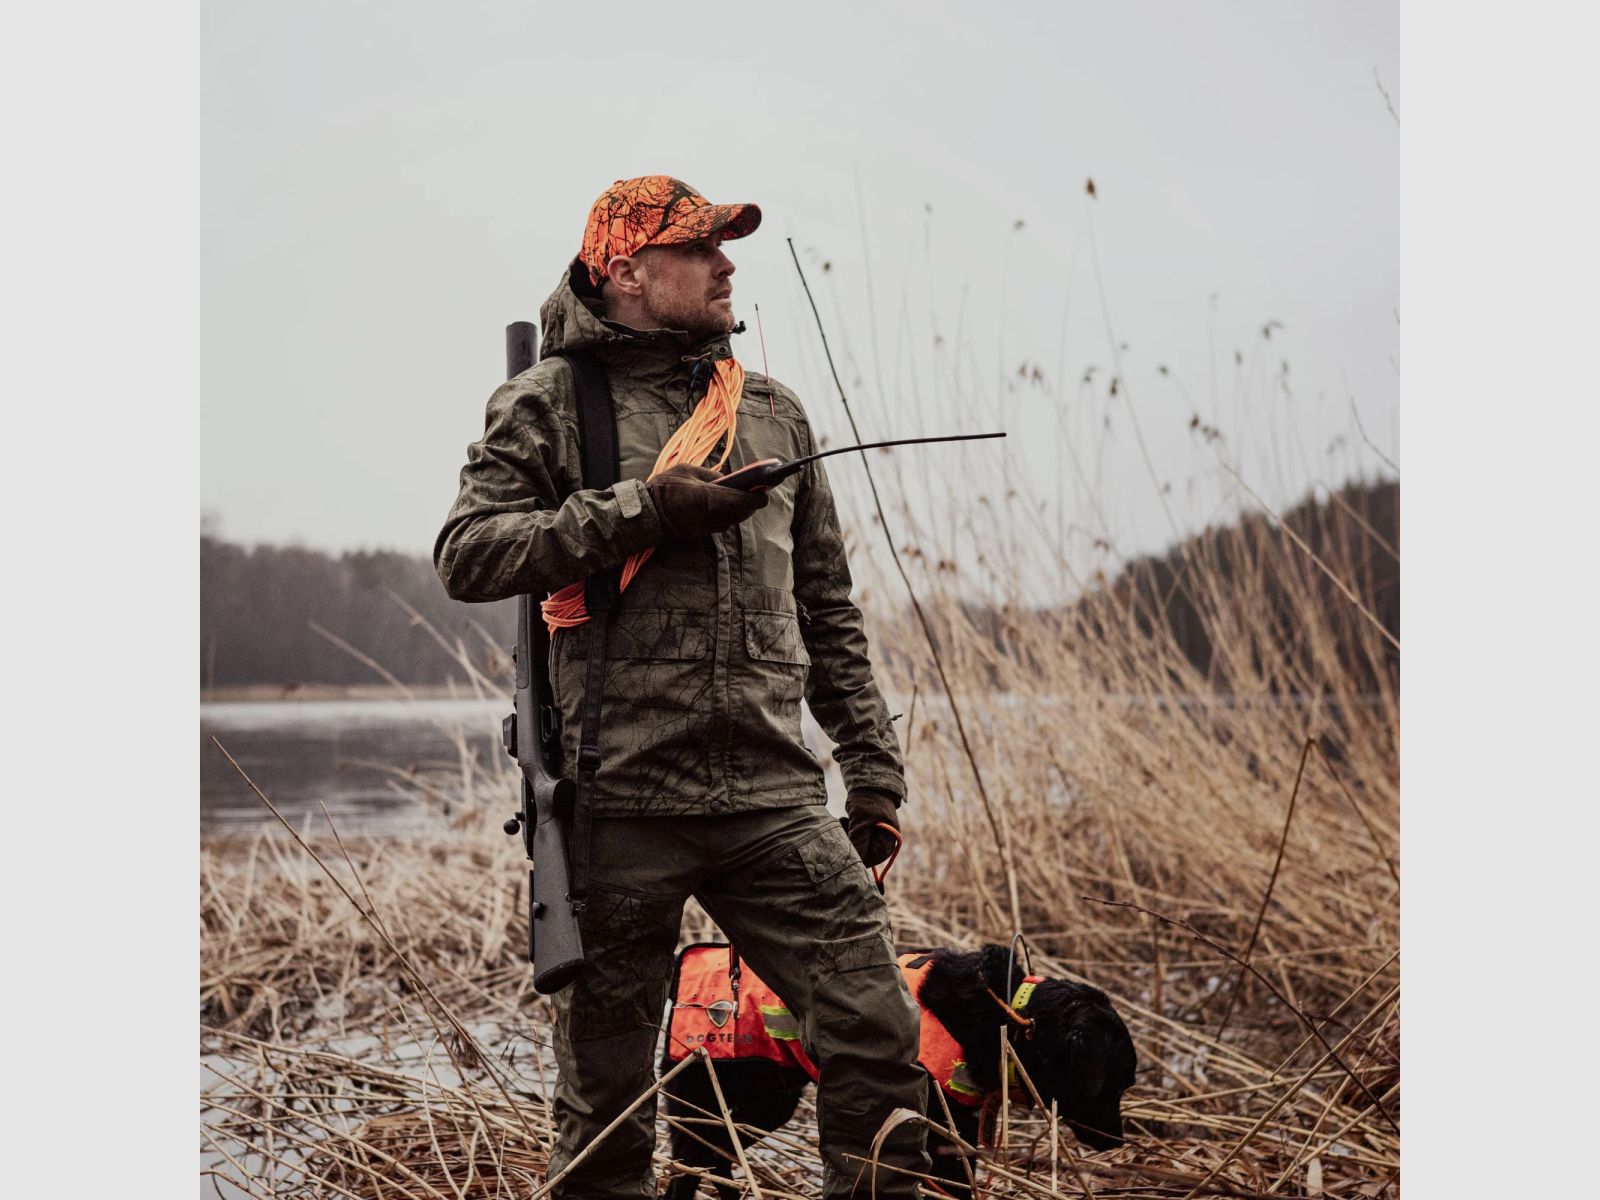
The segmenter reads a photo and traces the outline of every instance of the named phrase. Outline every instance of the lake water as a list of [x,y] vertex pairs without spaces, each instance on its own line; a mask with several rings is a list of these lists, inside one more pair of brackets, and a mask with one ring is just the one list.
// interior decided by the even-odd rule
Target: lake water
[[[485,765],[498,765],[505,757],[499,741],[501,718],[511,710],[509,701],[461,700],[361,700],[202,704],[200,718],[201,832],[250,831],[277,823],[210,740],[215,735],[286,818],[300,826],[308,816],[322,822],[320,802],[327,806],[341,832],[391,833],[422,829],[439,819],[417,797],[416,779],[434,776],[460,779],[460,753],[456,739],[465,739],[469,753]],[[507,812],[515,806],[507,789]]]
[[[441,797],[457,793],[461,776],[459,738],[479,765],[492,769],[511,768],[500,742],[500,720],[511,711],[510,700],[416,700],[386,699],[202,703],[200,717],[201,831],[210,834],[277,828],[277,823],[211,741],[214,735],[286,818],[302,829],[308,819],[325,826],[319,803],[326,804],[340,832],[382,834],[413,832],[440,825],[443,819],[418,796],[418,781],[437,780]],[[802,732],[824,761],[830,794],[842,804],[842,787],[825,738],[808,711],[803,709]],[[517,806],[510,777],[505,784],[506,816]]]
[[[322,824],[320,802],[327,805],[340,831],[386,834],[416,831],[441,823],[439,813],[418,797],[419,781],[436,780],[441,798],[458,793],[461,779],[459,738],[477,763],[494,771],[511,767],[500,745],[500,721],[511,709],[510,700],[377,699],[202,703],[200,727],[201,783],[201,828],[204,833],[245,832],[277,824],[210,740],[215,735],[287,818],[300,827],[308,818]],[[1054,698],[986,693],[967,708],[968,723],[980,739],[988,725],[988,712],[996,706],[1050,707]],[[823,761],[834,809],[842,812],[842,787],[829,742],[803,707],[802,733]],[[1176,703],[1231,708],[1243,705],[1307,705],[1303,698],[1252,698],[1210,696],[1180,698]],[[1167,697],[1118,696],[1101,699],[1134,710],[1174,703]],[[940,700],[922,696],[914,719],[919,724],[948,710]],[[504,787],[508,815],[516,804],[509,777]],[[902,699],[890,698],[891,711],[899,712]],[[1070,704],[1062,712],[1063,722],[1070,720]]]

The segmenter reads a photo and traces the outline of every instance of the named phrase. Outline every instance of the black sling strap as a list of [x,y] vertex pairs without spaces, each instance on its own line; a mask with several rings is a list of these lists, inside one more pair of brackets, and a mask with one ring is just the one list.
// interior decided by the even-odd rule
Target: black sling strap
[[[589,616],[589,638],[577,760],[576,794],[570,857],[570,893],[574,911],[581,912],[586,902],[592,834],[594,791],[599,764],[602,701],[609,622],[619,590],[620,566],[592,573],[585,585],[585,603]],[[610,389],[602,363],[586,353],[564,354],[573,374],[582,462],[582,486],[588,490],[614,487],[620,470],[617,433]]]

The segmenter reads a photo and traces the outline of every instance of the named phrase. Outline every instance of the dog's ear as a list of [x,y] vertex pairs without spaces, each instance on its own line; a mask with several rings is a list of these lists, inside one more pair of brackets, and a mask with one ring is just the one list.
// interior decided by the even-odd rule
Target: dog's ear
[[1003,993],[1003,998],[1009,1000],[1021,981],[1023,974],[1020,963],[1012,963],[1011,981],[1007,981],[1006,967],[1010,956],[1006,946],[991,943],[985,945],[980,952],[981,956],[979,969],[985,985],[998,993]]
[[1070,1032],[1066,1039],[1068,1077],[1073,1088],[1089,1099],[1099,1097],[1105,1087],[1108,1063],[1106,1040],[1091,1029],[1079,1028]]

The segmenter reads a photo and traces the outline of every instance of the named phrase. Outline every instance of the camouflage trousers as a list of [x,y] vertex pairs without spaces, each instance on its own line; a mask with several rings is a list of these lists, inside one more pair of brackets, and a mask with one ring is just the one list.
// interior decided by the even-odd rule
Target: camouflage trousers
[[[552,1179],[654,1082],[655,1054],[684,902],[692,894],[762,979],[777,990],[801,1022],[803,1042],[820,1068],[817,1103],[826,1197],[868,1196],[871,1189],[861,1162],[882,1122],[895,1107],[924,1111],[927,1078],[918,1063],[919,1015],[896,964],[884,902],[837,821],[820,804],[715,816],[598,818],[594,821],[589,902],[581,918],[587,964],[575,983],[555,996],[558,1077],[553,1100],[559,1140],[548,1167]],[[654,1100],[643,1105],[554,1191],[559,1200],[653,1197]],[[929,1170],[920,1123],[900,1125],[880,1149],[880,1164],[922,1172]],[[879,1169],[875,1186],[879,1197],[915,1196],[913,1180],[897,1171]]]

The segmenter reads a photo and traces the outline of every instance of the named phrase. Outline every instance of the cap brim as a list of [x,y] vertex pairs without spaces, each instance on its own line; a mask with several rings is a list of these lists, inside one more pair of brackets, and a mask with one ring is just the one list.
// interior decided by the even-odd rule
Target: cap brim
[[720,233],[725,240],[741,238],[755,232],[761,221],[761,209],[754,203],[727,205],[709,205],[694,210],[685,216],[674,221],[669,228],[649,241],[654,245],[672,245],[698,240]]

